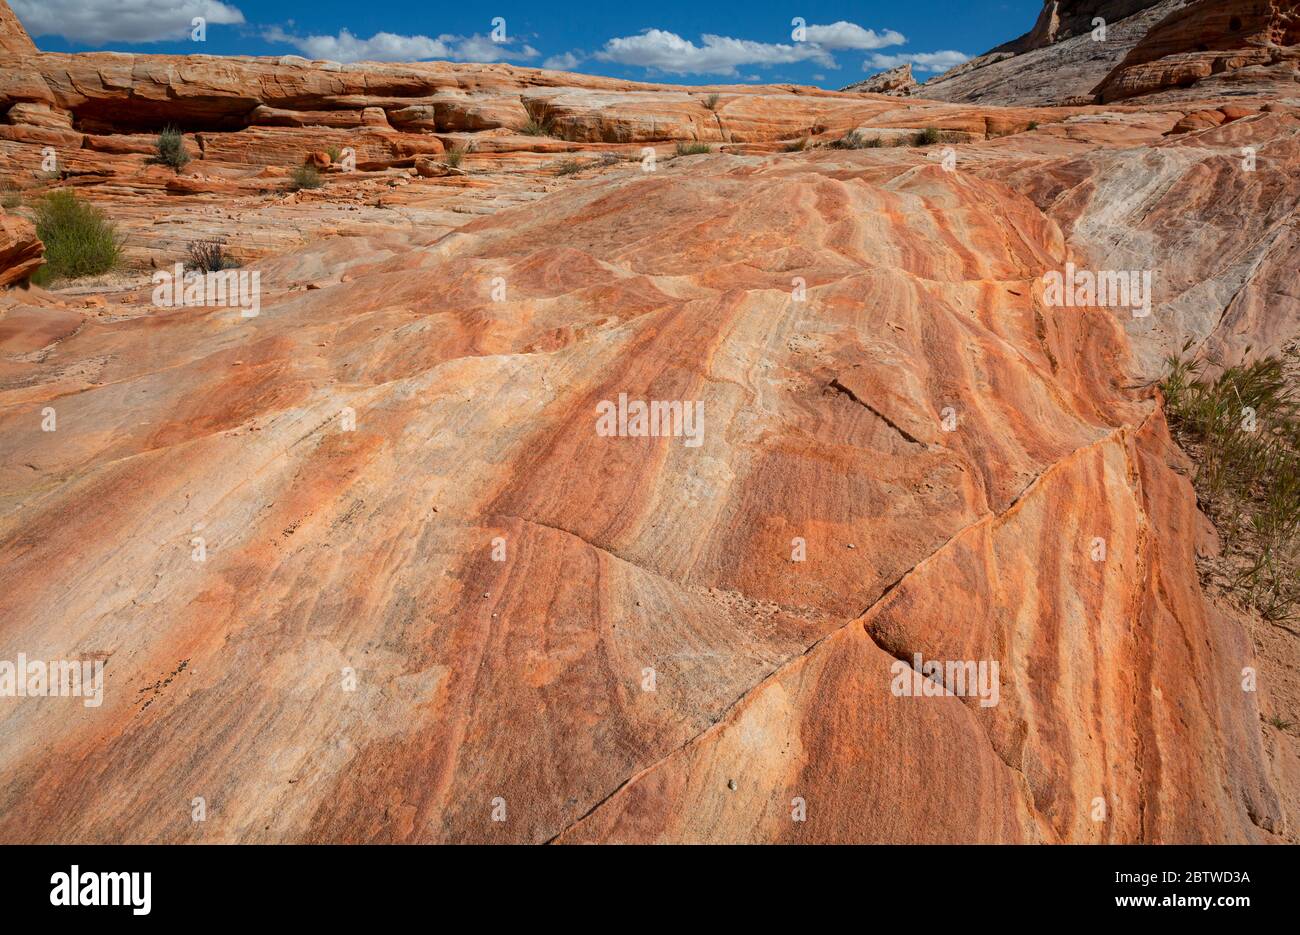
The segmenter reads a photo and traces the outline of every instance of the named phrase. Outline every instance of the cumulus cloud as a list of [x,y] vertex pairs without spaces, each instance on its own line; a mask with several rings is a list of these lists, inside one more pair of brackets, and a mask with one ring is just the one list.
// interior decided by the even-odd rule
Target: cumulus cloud
[[543,63],[542,67],[546,69],[562,71],[571,71],[581,63],[582,59],[577,55],[571,52],[567,52],[548,57]]
[[830,53],[816,43],[773,44],[706,34],[701,37],[702,45],[698,45],[673,33],[658,29],[648,29],[635,36],[611,38],[595,56],[599,60],[646,68],[673,74],[705,74],[736,75],[738,65],[762,66],[812,61],[829,68],[838,67]]
[[916,70],[924,72],[943,72],[969,60],[970,56],[957,51],[946,50],[935,52],[887,55],[877,53],[870,56],[863,64],[863,70],[875,71],[891,69],[910,62]]
[[872,50],[907,43],[906,37],[892,29],[886,29],[880,33],[846,21],[838,21],[829,25],[808,25],[805,30],[807,41],[828,49]]
[[194,17],[203,17],[209,26],[245,23],[243,13],[234,6],[214,0],[10,0],[10,6],[29,33],[35,36],[60,36],[72,42],[95,46],[111,43],[147,43],[188,38]]
[[513,40],[499,44],[483,34],[464,37],[445,34],[434,37],[380,32],[367,39],[358,38],[345,28],[336,35],[319,35],[297,36],[276,27],[264,31],[263,36],[269,42],[290,44],[309,58],[341,62],[376,61],[396,62],[435,59],[459,61],[492,62],[513,58],[530,60],[541,53],[527,44],[518,47]]

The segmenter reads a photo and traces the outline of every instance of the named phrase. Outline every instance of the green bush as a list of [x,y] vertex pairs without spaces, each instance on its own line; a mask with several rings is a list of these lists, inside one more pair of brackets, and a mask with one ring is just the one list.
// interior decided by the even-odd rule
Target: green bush
[[1169,359],[1169,374],[1161,384],[1171,429],[1196,464],[1194,484],[1201,507],[1215,523],[1231,566],[1226,586],[1255,606],[1267,620],[1293,618],[1300,603],[1300,398],[1278,357],[1227,368],[1214,380],[1203,379],[1204,362],[1174,357]]
[[320,189],[324,183],[321,173],[312,166],[304,164],[295,167],[290,174],[289,191],[298,191],[306,189]]
[[156,141],[156,155],[153,160],[158,163],[165,164],[176,170],[183,168],[191,159],[185,149],[183,135],[179,129],[169,125],[161,131]]
[[529,119],[521,129],[522,134],[536,136],[555,136],[554,120],[549,111],[544,109],[535,114],[530,114]]
[[882,146],[882,142],[879,137],[864,137],[860,131],[855,129],[850,131],[840,138],[831,142],[830,147],[835,149],[852,150],[868,148],[878,148]]
[[712,149],[709,145],[701,142],[678,142],[676,145],[676,156],[684,156],[711,153]]
[[465,147],[458,144],[451,149],[446,151],[443,156],[443,162],[448,166],[454,168],[459,167],[464,157],[470,151]]
[[705,98],[703,102],[705,107],[710,110],[715,110],[719,102],[720,98],[719,94],[715,93],[712,93]]
[[0,186],[0,206],[8,211],[12,211],[17,208],[22,204],[22,196],[20,190],[9,185]]
[[46,195],[34,203],[36,230],[45,247],[45,263],[31,278],[34,283],[42,285],[61,279],[73,279],[108,272],[118,264],[121,256],[122,240],[114,226],[100,209],[80,199],[73,191],[64,189]]
[[939,130],[933,127],[928,127],[917,133],[914,139],[914,145],[920,147],[933,145],[941,141],[941,136]]

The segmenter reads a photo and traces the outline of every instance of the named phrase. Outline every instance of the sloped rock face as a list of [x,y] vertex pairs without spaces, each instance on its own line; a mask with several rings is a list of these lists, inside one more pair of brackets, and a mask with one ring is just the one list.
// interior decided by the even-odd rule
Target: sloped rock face
[[[73,718],[48,699],[7,709],[0,772],[2,839],[414,841],[679,840],[1258,840],[1283,823],[1258,746],[1254,700],[1228,677],[1251,657],[1240,630],[1202,608],[1185,534],[1195,499],[1160,462],[1165,441],[1151,398],[1124,388],[1125,337],[1106,310],[1044,308],[1035,280],[1069,255],[1058,227],[1002,183],[944,170],[904,151],[768,158],[704,157],[564,188],[538,209],[505,210],[437,239],[410,233],[336,240],[259,266],[267,292],[258,318],[220,309],[151,310],[128,297],[109,318],[66,326],[40,361],[12,357],[0,407],[7,505],[0,536],[6,650],[108,656],[104,706]],[[1000,663],[1000,700],[895,695],[896,662],[914,654]],[[621,396],[703,404],[702,441],[600,435],[598,405]],[[183,788],[214,803],[201,825],[139,790]],[[292,285],[327,270],[340,277],[306,293]],[[39,412],[57,406],[59,433],[41,432]]]
[[[1041,103],[1073,104],[1122,100],[1164,94],[1172,101],[1237,92],[1244,86],[1288,96],[1295,96],[1300,58],[1300,9],[1295,0],[1260,2],[1253,0],[1161,0],[1154,2],[1065,4],[1049,0],[1034,30],[1024,36],[961,65],[929,81],[914,92],[917,96],[957,102],[1014,105]],[[1106,20],[1104,39],[1092,34],[1095,16]]]
[[0,53],[24,54],[35,53],[37,49],[26,30],[6,2],[0,4]]
[[[1093,102],[1096,87],[1152,29],[1172,12],[1182,7],[1188,0],[1159,0],[1155,2],[1098,2],[1067,3],[1047,0],[1034,29],[1025,35],[958,66],[924,83],[914,94],[921,97],[958,102],[1009,105]],[[1107,22],[1104,42],[1095,40],[1093,20],[1099,16]]]
[[[1202,518],[1152,387],[1162,355],[1189,338],[1228,356],[1296,339],[1297,112],[1268,96],[1110,107],[998,108],[772,87],[702,91],[484,65],[342,66],[286,60],[27,55],[0,59],[12,135],[0,135],[0,183],[74,186],[121,225],[134,266],[166,272],[196,238],[223,237],[260,285],[258,314],[220,305],[160,307],[146,273],[58,292],[7,291],[0,302],[0,658],[105,660],[103,700],[0,696],[0,841],[543,841],[1250,842],[1295,838],[1260,730],[1261,696],[1241,689],[1241,669],[1259,665],[1245,629],[1202,597],[1194,564]],[[1047,302],[1042,276],[1067,264],[1159,271],[1151,318]],[[828,149],[847,129],[904,136],[931,125],[967,141],[930,148]],[[151,120],[186,121],[192,162],[179,172],[149,163]],[[631,401],[680,407],[664,435],[606,416]],[[969,690],[942,692],[913,669],[934,661],[973,666]],[[312,152],[325,171],[322,190],[287,193],[285,173]],[[40,134],[70,134],[53,183],[40,173]],[[711,154],[671,158],[678,139],[709,140]],[[529,119],[552,127],[551,137],[517,133]]]
[[993,52],[1009,52],[1017,54],[1041,48],[1072,38],[1091,34],[1097,26],[1097,20],[1114,23],[1154,7],[1161,6],[1165,0],[1045,0],[1043,8],[1030,32],[997,48]]
[[1291,284],[1296,266],[1300,186],[1294,167],[1300,163],[1300,121],[1294,113],[1268,112],[1229,120],[1218,110],[1221,126],[1207,119],[1202,131],[1180,132],[1137,154],[1099,149],[1068,160],[998,175],[1037,202],[1061,226],[1072,245],[1098,269],[1152,270],[1156,277],[1156,301],[1150,317],[1124,319],[1134,351],[1135,379],[1159,379],[1169,355],[1180,353],[1187,340],[1226,364],[1242,362],[1250,354],[1282,354],[1300,329],[1300,303]]
[[[1236,627],[1211,617],[1177,568],[1188,559],[1188,540],[1152,538],[1188,520],[1192,502],[1157,453],[1168,443],[1157,415],[1133,431],[1121,430],[1072,453],[1035,481],[1012,509],[968,526],[920,565],[861,617],[768,677],[695,741],[637,776],[565,834],[566,842],[767,841],[979,842],[1253,841],[1255,822],[1273,830],[1280,824],[1279,808],[1261,764],[1258,728],[1233,699],[1240,672],[1224,661],[1248,652]],[[877,687],[892,677],[891,662],[1000,656],[1004,672],[1024,667],[1027,676],[993,707],[948,696],[928,711],[918,698],[885,696]],[[1062,541],[1088,542],[1102,526],[1117,551],[1108,553],[1105,572],[1087,555],[1060,552]],[[1191,699],[1196,711],[1174,714],[1136,690],[1159,670],[1160,691]],[[1111,490],[1104,516],[1079,516],[1069,506],[1080,490]],[[1071,633],[1045,622],[1061,620],[1060,600],[1080,609],[1087,628]],[[1201,800],[1176,791],[1200,784],[1202,768],[1228,782]],[[1179,633],[1190,618],[1215,652],[1190,652]],[[1212,755],[1206,763],[1185,762],[1178,753],[1193,733]],[[1230,752],[1238,742],[1253,751],[1245,765]],[[1007,602],[996,591],[999,581],[1022,596]],[[791,821],[792,805],[806,807],[806,822]],[[1111,589],[1118,581],[1143,582],[1136,590]],[[953,592],[974,600],[954,612]],[[833,804],[820,795],[826,787],[837,790]],[[878,751],[864,762],[859,750]]]
[[44,247],[30,221],[25,218],[7,215],[0,211],[0,288],[24,282],[42,265]]
[[1266,3],[1255,0],[1200,0],[1177,10],[1155,25],[1095,91],[1100,101],[1112,101],[1193,85],[1200,80],[1245,68],[1271,66],[1280,73],[1300,82],[1300,3],[1295,0],[1276,0]]

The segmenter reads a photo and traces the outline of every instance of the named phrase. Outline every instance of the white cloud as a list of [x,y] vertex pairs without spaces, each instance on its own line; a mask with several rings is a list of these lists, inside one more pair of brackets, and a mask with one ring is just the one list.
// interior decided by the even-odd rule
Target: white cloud
[[234,6],[214,0],[11,0],[10,6],[32,36],[56,35],[73,42],[96,46],[108,43],[147,43],[188,38],[193,17],[203,17],[209,26],[245,23],[243,13]]
[[577,67],[583,61],[580,57],[570,51],[549,57],[543,62],[542,67],[549,70],[570,71]]
[[710,74],[735,75],[740,65],[776,65],[811,60],[829,68],[838,67],[829,52],[814,43],[774,44],[704,34],[701,47],[671,32],[649,28],[638,35],[609,39],[595,58],[620,64],[638,66],[674,74]]
[[877,53],[870,56],[863,64],[863,69],[870,71],[891,69],[910,62],[916,70],[924,72],[943,72],[969,60],[970,56],[957,51],[947,50],[935,52],[887,55]]
[[530,59],[541,53],[527,44],[516,48],[513,42],[497,43],[487,36],[477,35],[463,37],[446,34],[434,38],[422,35],[401,35],[382,31],[367,39],[356,37],[348,29],[342,29],[337,36],[325,35],[296,36],[275,26],[263,32],[266,41],[290,44],[309,57],[346,63],[365,61],[403,62],[433,59],[481,62],[493,62],[513,58]]
[[871,29],[866,29],[856,24],[844,21],[838,21],[829,25],[810,25],[806,27],[806,40],[828,49],[872,50],[907,43],[906,37],[892,29],[886,29],[880,34]]

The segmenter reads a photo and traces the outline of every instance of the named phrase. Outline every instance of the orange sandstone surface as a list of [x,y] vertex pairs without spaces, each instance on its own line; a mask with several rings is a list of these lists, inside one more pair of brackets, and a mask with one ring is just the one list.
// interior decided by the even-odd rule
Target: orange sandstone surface
[[[121,842],[1264,842],[1294,840],[1295,744],[1261,723],[1273,696],[1242,688],[1242,670],[1261,666],[1242,617],[1203,594],[1194,559],[1208,532],[1154,387],[1164,355],[1189,340],[1230,357],[1281,350],[1300,333],[1296,272],[1300,101],[1269,92],[1223,99],[1005,108],[790,87],[718,88],[713,110],[696,90],[493,65],[392,65],[34,52],[0,19],[0,179],[31,195],[67,186],[105,210],[124,233],[127,272],[85,285],[0,291],[0,658],[103,660],[102,705],[69,698],[0,698],[0,841]],[[259,309],[155,305],[150,271],[171,269],[194,240],[217,237],[258,277]],[[1151,314],[1047,302],[1042,275],[1066,266],[1157,271]],[[697,436],[637,437],[599,432],[599,413],[622,398],[692,405]],[[996,662],[997,704],[975,694],[897,692],[917,659]],[[939,146],[842,150],[816,146],[854,129],[887,140],[930,127],[950,132]],[[286,193],[288,169],[332,146],[352,149],[356,165],[328,162],[323,189]],[[162,123],[181,126],[194,159],[179,172],[147,161]],[[16,283],[35,266],[26,222],[3,216],[0,257],[25,256]],[[710,154],[674,156],[676,141],[709,141]],[[527,121],[550,122],[551,136],[523,135]]]

